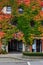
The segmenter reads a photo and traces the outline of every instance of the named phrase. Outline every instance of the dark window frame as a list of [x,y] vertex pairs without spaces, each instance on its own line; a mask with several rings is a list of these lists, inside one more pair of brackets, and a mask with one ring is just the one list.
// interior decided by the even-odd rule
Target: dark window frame
[[35,26],[35,24],[34,20],[31,20],[30,22],[30,26],[33,27]]

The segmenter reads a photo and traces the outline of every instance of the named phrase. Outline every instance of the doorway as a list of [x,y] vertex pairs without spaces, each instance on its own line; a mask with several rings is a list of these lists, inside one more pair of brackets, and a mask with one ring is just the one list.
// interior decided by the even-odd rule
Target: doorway
[[8,42],[8,52],[22,52],[22,41],[19,41],[15,39],[10,39],[12,40]]

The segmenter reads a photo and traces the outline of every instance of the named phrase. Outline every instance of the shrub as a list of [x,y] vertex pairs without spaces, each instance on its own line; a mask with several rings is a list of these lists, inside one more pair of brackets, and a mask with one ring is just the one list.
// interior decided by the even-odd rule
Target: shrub
[[43,56],[43,53],[38,52],[34,53],[36,52],[23,52],[23,55],[28,56]]
[[7,54],[7,52],[6,51],[1,49],[0,52],[0,54]]

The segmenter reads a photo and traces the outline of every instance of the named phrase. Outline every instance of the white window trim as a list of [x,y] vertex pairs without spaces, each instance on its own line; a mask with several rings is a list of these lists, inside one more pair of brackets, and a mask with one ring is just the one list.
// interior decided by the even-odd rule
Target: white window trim
[[6,14],[11,14],[11,11],[9,11],[11,10],[7,11],[7,7],[4,7],[2,10],[3,13]]

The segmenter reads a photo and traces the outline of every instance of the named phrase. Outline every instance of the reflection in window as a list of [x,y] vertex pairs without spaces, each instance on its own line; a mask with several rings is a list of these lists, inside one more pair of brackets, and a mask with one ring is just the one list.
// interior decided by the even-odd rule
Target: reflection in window
[[42,6],[42,10],[43,12],[43,8]]
[[11,14],[11,7],[9,6],[5,6],[2,10],[3,13],[6,14]]
[[23,13],[23,9],[21,8],[18,9],[18,10],[21,15]]
[[11,12],[11,7],[6,7],[6,13],[10,14]]

